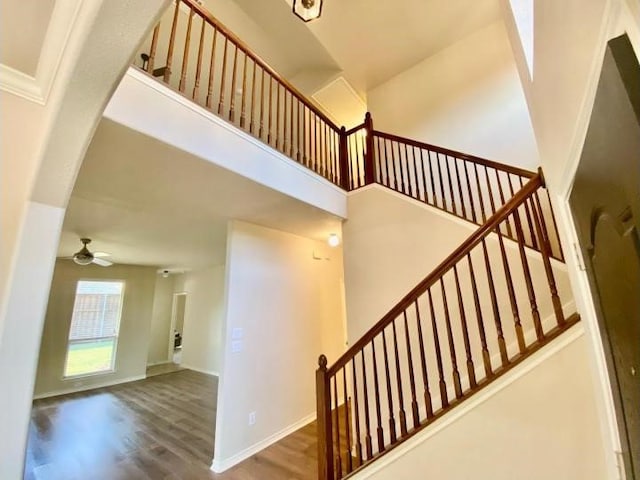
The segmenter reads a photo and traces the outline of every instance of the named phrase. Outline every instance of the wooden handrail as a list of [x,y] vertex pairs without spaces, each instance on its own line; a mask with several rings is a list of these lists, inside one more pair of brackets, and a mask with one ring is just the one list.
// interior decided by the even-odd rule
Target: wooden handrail
[[385,315],[375,324],[371,328],[328,368],[327,375],[331,376],[340,370],[393,320],[410,306],[413,302],[457,263],[462,259],[503,221],[531,196],[536,190],[542,186],[542,179],[540,175],[534,174],[533,178],[513,197],[445,259],[426,277],[408,293]]
[[493,161],[456,151],[418,141],[392,134],[374,130],[373,135],[381,138],[406,144],[419,148],[447,155],[478,164],[527,178],[533,178],[535,173],[527,170]]
[[272,77],[294,95],[297,99],[303,103],[336,132],[340,132],[340,128],[311,102],[295,87],[292,84],[279,74],[260,57],[251,51],[250,47],[207,10],[193,0],[179,0],[186,4],[199,15],[241,49],[245,54],[251,58]]

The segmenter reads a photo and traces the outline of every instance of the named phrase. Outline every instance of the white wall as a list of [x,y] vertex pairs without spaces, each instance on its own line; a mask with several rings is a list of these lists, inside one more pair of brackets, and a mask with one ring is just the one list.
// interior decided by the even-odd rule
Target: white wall
[[149,339],[149,345],[147,359],[147,364],[150,365],[171,361],[169,357],[169,340],[172,314],[175,274],[165,278],[160,275],[156,275]]
[[375,129],[400,135],[497,161],[534,170],[539,162],[526,104],[510,45],[503,23],[499,21],[474,33],[403,72],[381,85],[367,92],[369,110],[372,114]]
[[[342,269],[340,252],[321,243],[286,233],[234,220],[229,226],[227,258],[226,322],[224,332],[224,353],[218,397],[218,412],[213,470],[222,471],[315,417],[315,373],[319,354],[326,353],[333,359],[343,348],[343,324],[341,287]],[[243,329],[241,352],[232,352],[233,331],[238,328]],[[256,424],[248,427],[248,416],[253,410],[256,414]]]
[[[503,11],[531,115],[542,166],[549,186],[563,244],[570,245],[578,242],[568,203],[568,199],[582,150],[590,117],[607,41],[625,32],[629,34],[636,56],[640,57],[640,25],[638,14],[640,6],[637,0],[595,0],[587,2],[576,0],[557,2],[553,0],[537,0],[534,4],[534,61],[533,82],[527,77],[525,62],[515,26],[507,4],[503,0]],[[603,442],[608,459],[608,474],[612,479],[617,473],[614,451],[620,448],[609,382],[595,310],[586,273],[580,269],[580,261],[572,254],[567,256],[567,266],[578,310],[582,317],[589,340],[589,364],[596,382],[594,390],[598,403],[598,416],[608,434]]]
[[222,346],[222,331],[224,316],[224,308],[225,268],[223,264],[184,274],[184,287],[179,291],[187,293],[185,308],[181,366],[217,375],[220,370],[220,361]]
[[603,453],[591,378],[585,365],[588,361],[589,349],[580,324],[556,343],[550,345],[503,378],[464,403],[420,434],[353,478],[357,480],[414,479],[419,471],[421,478],[445,478],[449,480],[464,480],[475,478],[498,480],[520,480],[559,479],[601,480],[608,478]]
[[[93,265],[79,266],[68,260],[57,260],[51,287],[40,351],[34,396],[42,397],[70,391],[89,389],[99,386],[145,377],[148,345],[154,295],[156,268],[125,265],[114,265],[108,268]],[[124,280],[125,284],[124,296],[114,372],[67,380],[63,378],[69,331],[73,310],[77,284],[78,280]]]

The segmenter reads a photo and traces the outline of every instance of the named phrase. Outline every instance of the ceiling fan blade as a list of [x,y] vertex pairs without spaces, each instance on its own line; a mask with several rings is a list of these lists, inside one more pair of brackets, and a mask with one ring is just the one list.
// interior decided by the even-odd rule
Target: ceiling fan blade
[[100,266],[107,267],[113,265],[113,262],[100,258],[94,258],[92,262],[92,263],[96,264]]
[[106,252],[93,252],[94,259],[96,257],[107,257],[111,256],[111,254]]

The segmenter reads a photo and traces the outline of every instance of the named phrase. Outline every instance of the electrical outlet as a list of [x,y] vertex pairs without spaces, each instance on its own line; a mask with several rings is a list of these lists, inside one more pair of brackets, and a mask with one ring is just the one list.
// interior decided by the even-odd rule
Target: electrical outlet
[[257,412],[253,411],[249,413],[249,418],[248,422],[249,426],[253,426],[256,422],[256,413]]
[[233,340],[231,344],[231,347],[232,353],[237,353],[242,351],[243,345],[242,340]]

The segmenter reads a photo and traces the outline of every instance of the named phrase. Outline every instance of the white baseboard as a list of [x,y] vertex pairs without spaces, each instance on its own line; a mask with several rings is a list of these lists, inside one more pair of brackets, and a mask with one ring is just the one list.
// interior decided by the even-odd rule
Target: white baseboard
[[219,373],[215,371],[211,370],[206,370],[201,368],[195,367],[191,365],[183,363],[179,363],[180,367],[190,370],[209,375],[219,377]]
[[146,375],[139,375],[118,379],[105,380],[101,382],[88,384],[71,388],[55,390],[38,394],[33,397],[34,400],[75,393],[122,384],[146,379]]
[[147,368],[150,367],[167,364],[172,363],[172,360],[164,360],[160,361],[147,363]]
[[220,460],[214,458],[211,466],[211,470],[216,473],[221,473],[236,465],[246,459],[259,452],[310,423],[316,419],[316,414],[314,411],[297,422],[274,434],[262,440],[242,451],[226,459]]

